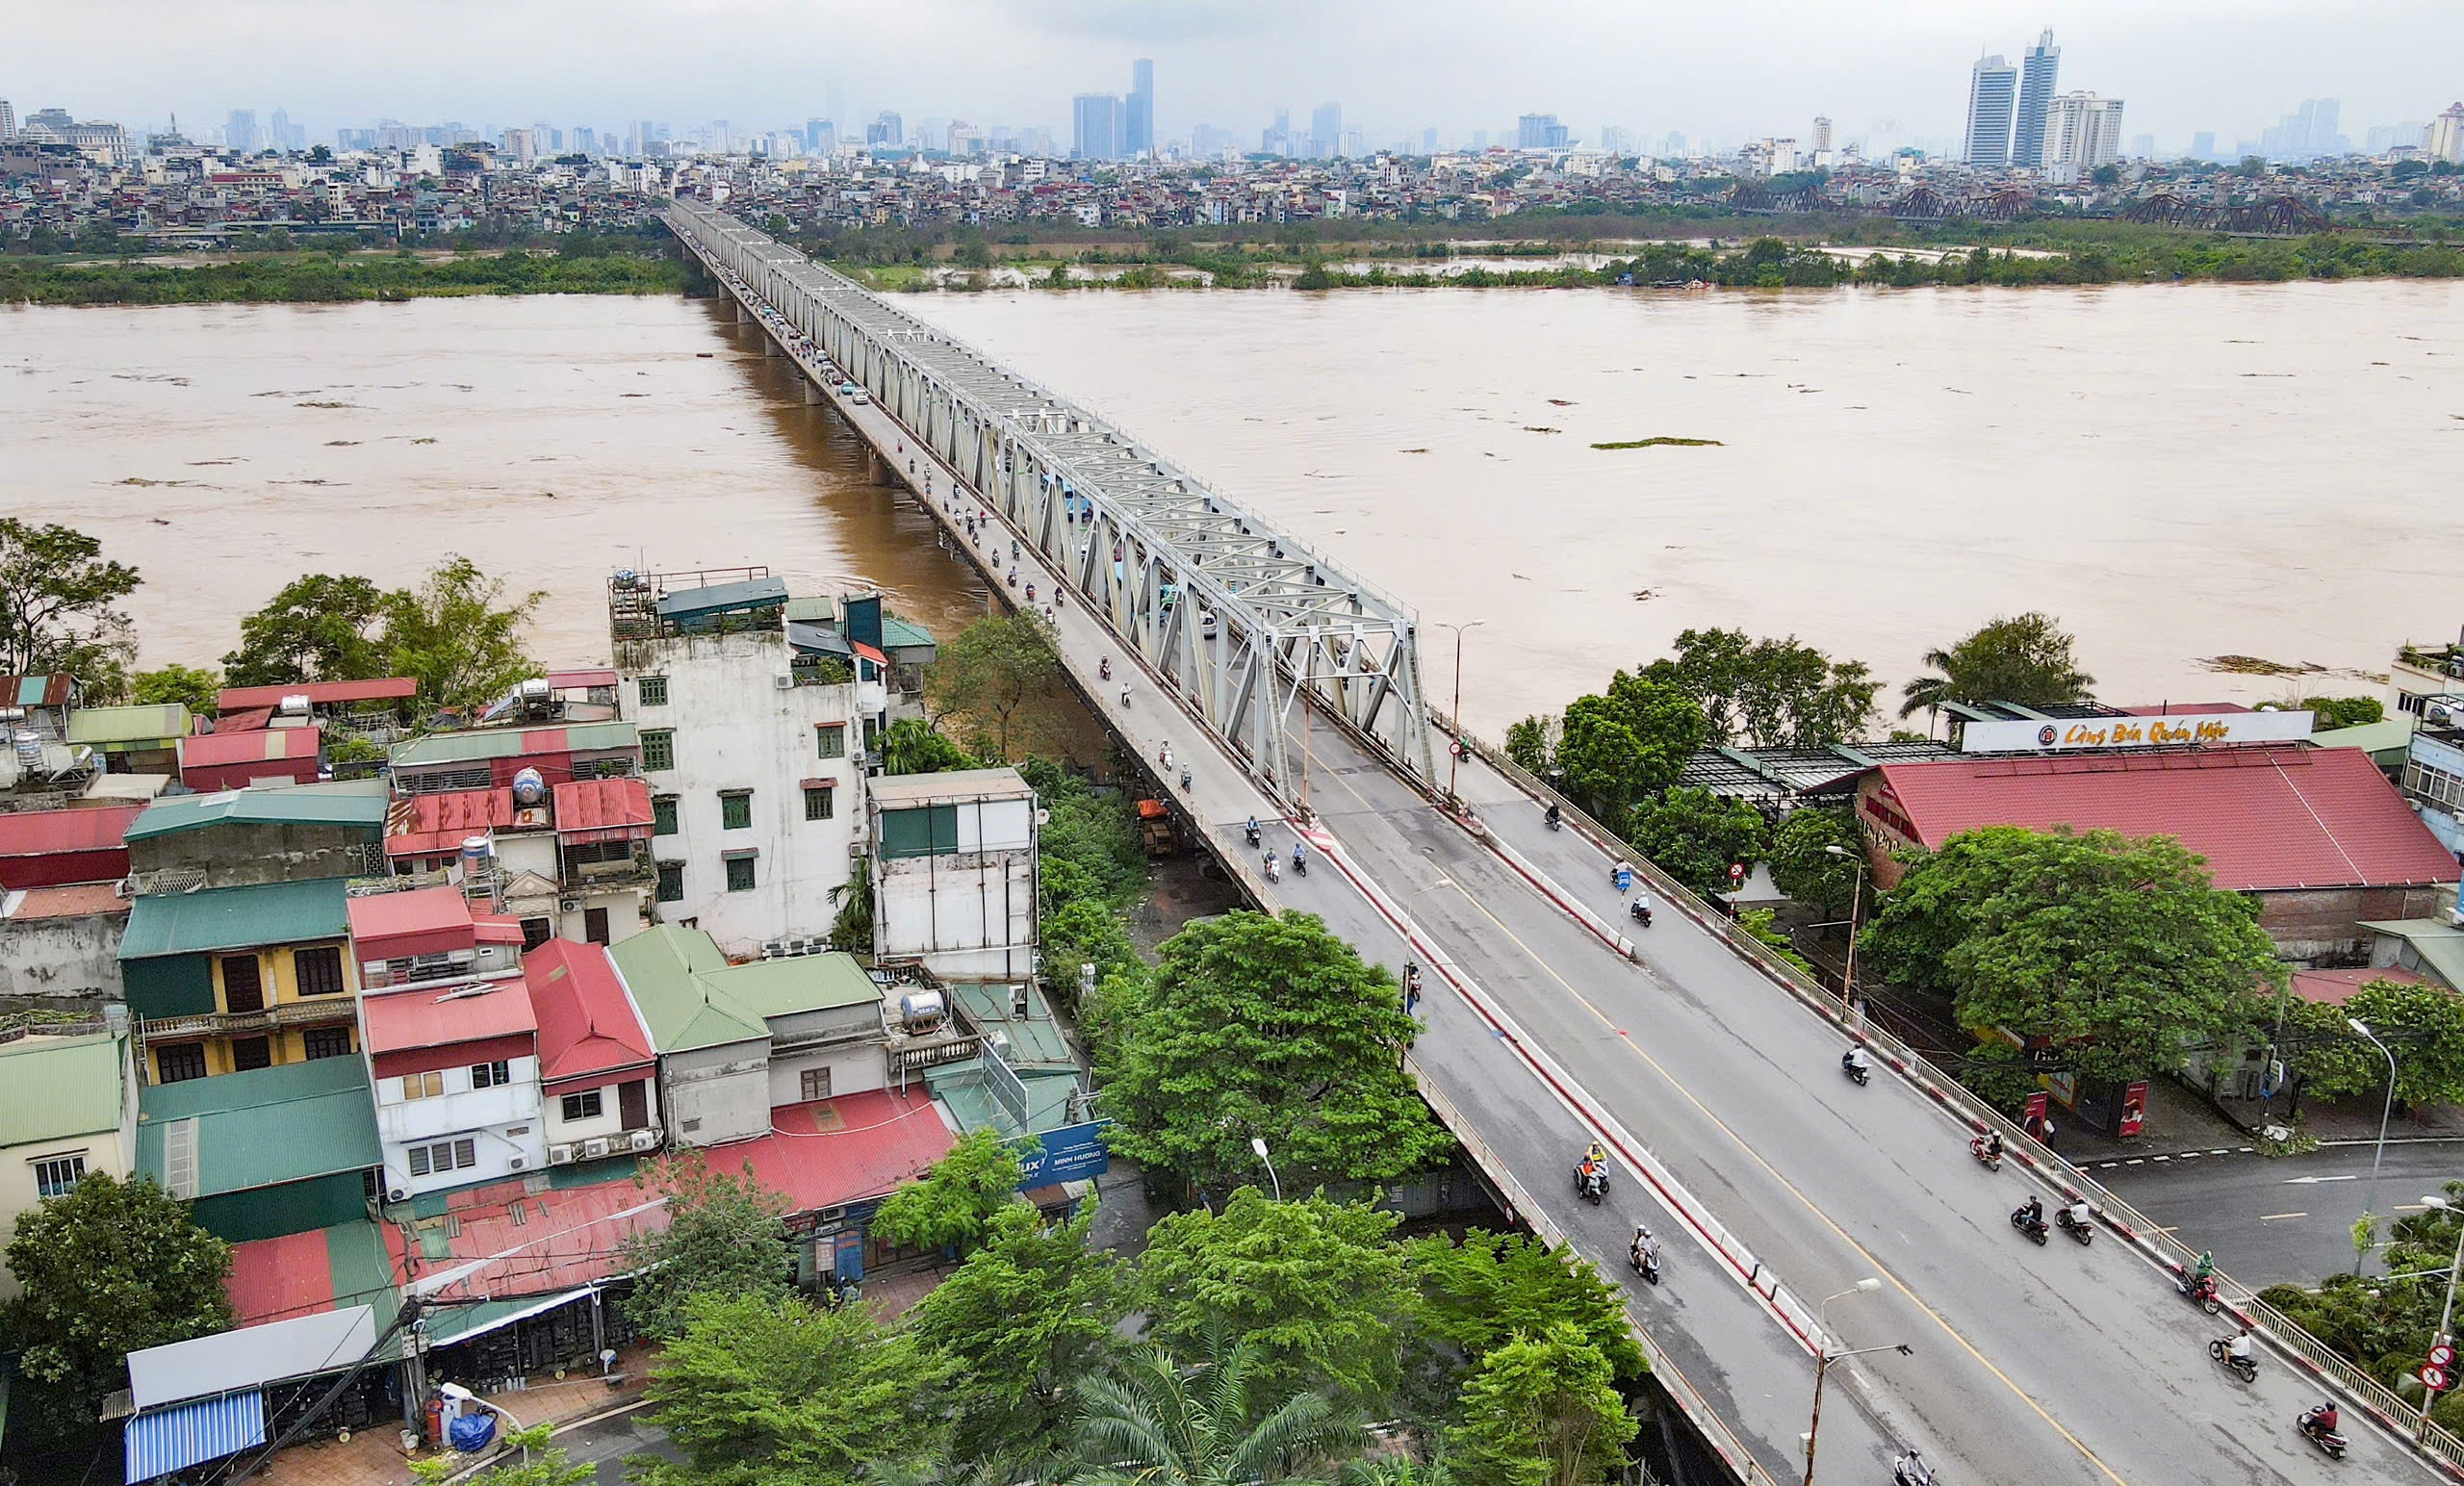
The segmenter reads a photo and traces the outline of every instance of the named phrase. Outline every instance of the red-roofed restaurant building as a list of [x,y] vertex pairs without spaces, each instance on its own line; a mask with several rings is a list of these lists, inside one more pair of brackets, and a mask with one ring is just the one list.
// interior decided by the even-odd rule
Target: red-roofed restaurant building
[[1989,825],[2116,831],[2128,837],[2171,836],[2206,858],[2217,887],[2258,896],[2263,926],[2283,956],[2301,961],[2353,953],[2362,943],[2361,921],[2428,917],[2440,885],[2457,881],[2458,866],[2362,750],[2267,744],[2191,750],[1985,756],[1881,765],[1860,781],[1855,805],[1880,886],[1890,886],[1904,870],[1891,854],[1912,845],[1934,851],[1959,833]]

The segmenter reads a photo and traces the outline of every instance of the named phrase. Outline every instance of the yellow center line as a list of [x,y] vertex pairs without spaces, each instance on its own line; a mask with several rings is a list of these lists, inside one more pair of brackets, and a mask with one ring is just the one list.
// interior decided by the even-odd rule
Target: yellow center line
[[[1906,1284],[1894,1271],[1853,1237],[1680,1083],[1631,1037],[1619,1036],[1616,1042],[1632,1051],[1679,1093],[1840,1240],[1888,1280],[1902,1295],[2092,1465],[2117,1486],[2129,1486],[2125,1480]],[[1613,1033],[1621,1031],[1614,1021],[1472,894],[1450,881],[1459,894],[1486,917],[1527,957]],[[1339,773],[1335,781],[1367,809],[1375,810]]]

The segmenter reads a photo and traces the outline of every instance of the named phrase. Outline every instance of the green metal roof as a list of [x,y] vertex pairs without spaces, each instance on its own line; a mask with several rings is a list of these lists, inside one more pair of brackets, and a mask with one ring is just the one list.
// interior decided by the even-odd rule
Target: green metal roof
[[107,748],[170,747],[191,732],[192,717],[185,704],[170,704],[85,708],[74,711],[67,721],[65,742]]
[[2410,945],[2426,968],[2452,988],[2464,991],[2464,930],[2440,919],[2417,919],[2389,921],[2363,921],[2358,928],[2402,939]]
[[1029,1118],[1025,1127],[1018,1126],[985,1087],[985,1074],[979,1059],[926,1069],[924,1077],[927,1089],[947,1108],[964,1133],[989,1127],[1008,1140],[1043,1134],[1068,1126],[1072,1095],[1079,1086],[1075,1073],[1057,1070],[1016,1069],[1027,1095]]
[[1028,985],[1029,1012],[1025,1018],[1014,1018],[1011,986],[994,983],[954,983],[949,988],[952,996],[988,1037],[997,1032],[1008,1038],[1009,1045],[1001,1057],[1021,1073],[1038,1066],[1074,1071],[1078,1064],[1066,1038],[1053,1017],[1039,988]]
[[852,956],[841,952],[751,962],[704,973],[703,978],[741,1007],[763,1018],[882,1001],[884,992]]
[[382,1165],[372,1094],[365,1063],[357,1057],[337,1057],[147,1088],[141,1092],[138,1169],[178,1191],[167,1170],[166,1148],[178,1122],[194,1119],[194,1195],[200,1197],[268,1187]]
[[118,954],[122,961],[337,938],[347,934],[346,891],[343,879],[323,879],[141,896],[134,900]]
[[660,925],[626,938],[608,952],[643,1017],[657,1051],[669,1054],[767,1037],[768,1030],[761,1016],[715,986],[704,972],[727,969],[726,959],[706,932]]
[[669,592],[658,599],[655,605],[660,619],[688,623],[698,618],[733,611],[783,605],[789,600],[783,578],[764,577],[707,585],[700,588]]
[[122,1034],[106,1033],[71,1038],[28,1037],[0,1045],[0,1148],[118,1130],[122,1107]]
[[605,722],[556,727],[486,729],[440,733],[405,742],[394,748],[391,760],[395,767],[486,760],[536,753],[587,752],[639,747],[638,728],[631,722]]
[[124,834],[131,841],[223,824],[285,825],[366,830],[373,837],[382,834],[390,801],[384,793],[331,791],[314,785],[288,788],[240,789],[210,794],[178,796],[158,800],[135,820]]
[[936,646],[936,642],[930,631],[920,625],[885,613],[882,619],[885,650],[894,650]]
[[2318,747],[2353,747],[2376,755],[2401,752],[2406,749],[2419,721],[2413,714],[2400,712],[2379,722],[2330,730],[2314,733],[2310,741]]
[[783,616],[785,620],[804,623],[834,623],[836,616],[836,601],[829,597],[790,598],[783,606]]

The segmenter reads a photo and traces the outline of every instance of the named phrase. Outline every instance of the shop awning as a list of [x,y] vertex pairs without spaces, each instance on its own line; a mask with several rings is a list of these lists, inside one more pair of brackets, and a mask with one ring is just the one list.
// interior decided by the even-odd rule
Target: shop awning
[[595,1288],[587,1286],[542,1297],[484,1301],[469,1305],[441,1307],[430,1313],[427,1344],[430,1348],[469,1341],[590,1295]]
[[355,1305],[315,1315],[222,1332],[130,1353],[127,1358],[134,1406],[142,1413],[181,1400],[260,1387],[265,1384],[352,1367],[375,1345],[374,1313],[369,1305]]
[[135,1416],[124,1424],[125,1482],[132,1486],[265,1443],[266,1418],[262,1391],[251,1389],[240,1393],[190,1402]]

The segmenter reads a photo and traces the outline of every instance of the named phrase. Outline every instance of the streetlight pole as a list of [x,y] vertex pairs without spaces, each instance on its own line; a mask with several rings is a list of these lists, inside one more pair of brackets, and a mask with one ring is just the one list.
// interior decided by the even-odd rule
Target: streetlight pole
[[1251,1148],[1265,1166],[1270,1180],[1275,1200],[1279,1203],[1282,1199],[1278,1176],[1271,1163],[1267,1142],[1263,1137],[1252,1137],[1250,1143]]
[[1464,745],[1462,741],[1464,727],[1460,713],[1463,639],[1465,629],[1483,626],[1488,622],[1484,619],[1458,624],[1436,622],[1440,627],[1452,629],[1456,637],[1451,715],[1454,730],[1453,742],[1450,752],[1449,799],[1456,799],[1457,769]]
[[[1827,1306],[1833,1301],[1853,1294],[1872,1293],[1880,1288],[1880,1279],[1866,1276],[1848,1289],[1825,1297],[1817,1306],[1819,1335],[1816,1346],[1816,1368],[1810,1419],[1806,1440],[1807,1462],[1805,1486],[1813,1486],[1815,1447],[1818,1430],[1823,1386],[1828,1368],[1833,1361],[1871,1352],[1894,1349],[1889,1346],[1865,1347],[1834,1353],[1828,1347]],[[1908,1351],[1907,1345],[1900,1345],[1895,1348],[1904,1353]]]
[[[2433,1337],[2433,1345],[2440,1345],[2448,1336],[2456,1295],[2459,1275],[2464,1275],[2464,1229],[2459,1229],[2457,1247],[2451,1267],[2441,1319]],[[2448,1212],[2451,1215],[2464,1216],[2464,1206],[2443,1194],[2424,1195],[2421,1200],[2425,1207]],[[2439,1393],[2425,1385],[2419,1430],[2426,1431],[2431,1411]]]
[[1851,860],[1857,871],[1852,896],[1852,910],[1849,922],[1849,937],[1846,964],[1843,980],[1843,1003],[1853,1006],[1858,930],[1861,905],[1861,887],[1867,872],[1867,865],[1861,856],[1835,844],[1824,847],[1825,854]]
[[[2348,1017],[2348,1025],[2356,1033],[2372,1042],[2388,1061],[2389,1078],[2382,1113],[2382,1120],[2362,1212],[2364,1218],[2374,1214],[2374,1196],[2391,1116],[2394,1089],[2397,1077],[2397,1064],[2391,1050],[2375,1036],[2368,1025],[2359,1019]],[[2356,1264],[2354,1272],[2358,1277],[2366,1262],[2367,1250],[2356,1244]]]

